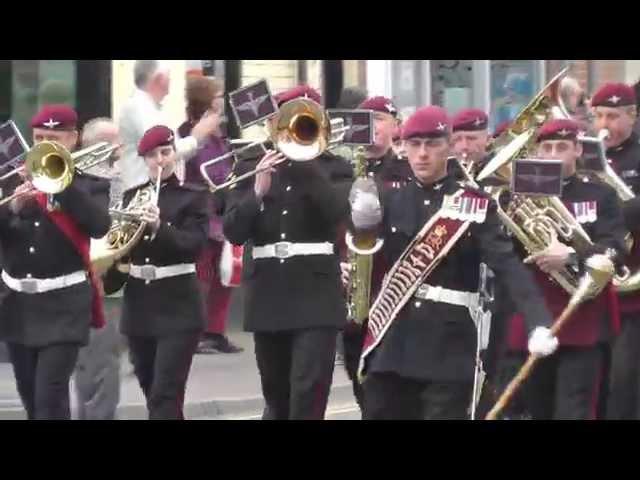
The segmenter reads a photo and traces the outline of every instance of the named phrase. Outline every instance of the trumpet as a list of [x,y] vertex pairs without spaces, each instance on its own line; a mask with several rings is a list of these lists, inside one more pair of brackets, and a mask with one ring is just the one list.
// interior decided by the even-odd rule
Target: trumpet
[[203,163],[200,167],[200,172],[213,193],[232,186],[263,171],[268,168],[257,168],[240,176],[232,178],[221,184],[217,185],[212,181],[207,172],[208,167],[250,149],[260,146],[266,155],[267,150],[264,144],[269,140],[274,144],[275,148],[284,154],[287,158],[275,163],[271,168],[290,159],[296,161],[303,162],[315,159],[330,147],[342,141],[349,127],[345,127],[343,119],[331,119],[318,103],[308,98],[298,98],[285,103],[280,109],[274,118],[274,122],[268,130],[268,139],[255,142]]
[[12,194],[0,201],[0,206],[10,202],[18,197],[38,191],[49,194],[56,194],[65,190],[72,182],[75,169],[86,170],[95,166],[109,159],[113,152],[118,149],[121,145],[111,145],[106,142],[101,142],[71,154],[65,147],[58,143],[45,141],[34,146],[27,154],[24,164],[1,176],[0,181],[3,181],[17,174],[25,174],[27,179],[32,182],[33,188],[22,192]]

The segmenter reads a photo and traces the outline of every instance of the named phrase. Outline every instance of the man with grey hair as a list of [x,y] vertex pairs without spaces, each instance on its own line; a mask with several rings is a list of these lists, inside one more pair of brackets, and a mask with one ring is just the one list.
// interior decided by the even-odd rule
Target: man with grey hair
[[[124,146],[121,162],[121,167],[123,186],[125,190],[140,184],[148,180],[147,168],[143,160],[137,155],[137,146],[144,133],[154,125],[171,125],[162,110],[161,102],[169,94],[170,78],[170,68],[159,60],[136,60],[134,67],[134,81],[136,90],[123,106],[119,120],[119,125]],[[193,128],[190,136],[184,138],[176,139],[175,144],[179,162],[185,162],[194,154],[200,143],[217,130],[220,120],[218,115],[205,115]]]
[[[77,406],[77,418],[81,420],[114,420],[120,396],[120,355],[124,345],[124,341],[118,330],[118,326],[122,302],[122,292],[117,292],[104,298],[104,304],[106,324],[104,328],[91,331],[89,344],[80,350],[75,373],[75,398]],[[87,122],[83,129],[81,139],[82,149],[100,142],[120,143],[118,128],[111,119],[100,117]],[[86,171],[86,173],[111,179],[109,206],[111,207],[120,200],[123,191],[118,164],[118,150],[109,160]]]

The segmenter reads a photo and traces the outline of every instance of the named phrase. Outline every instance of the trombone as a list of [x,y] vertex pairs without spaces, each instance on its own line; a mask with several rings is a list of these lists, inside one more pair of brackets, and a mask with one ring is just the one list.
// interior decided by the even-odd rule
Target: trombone
[[101,142],[71,154],[64,146],[56,142],[45,141],[34,146],[27,154],[24,164],[1,176],[0,182],[20,173],[25,173],[27,178],[31,181],[33,188],[23,192],[13,194],[0,201],[0,206],[4,205],[21,196],[31,193],[35,190],[49,194],[58,194],[67,188],[73,179],[75,169],[87,170],[109,159],[113,152],[118,149],[121,145],[112,145],[107,142]]
[[270,168],[290,160],[303,162],[315,159],[331,146],[342,141],[349,127],[344,127],[344,119],[329,119],[328,115],[317,102],[307,98],[297,98],[282,105],[274,118],[273,122],[267,130],[269,135],[266,140],[257,141],[203,163],[200,167],[200,173],[209,186],[212,193],[228,188],[267,169],[268,168],[257,168],[244,174],[217,185],[212,181],[207,172],[207,168],[230,157],[258,146],[266,153],[265,143],[270,139],[277,150],[284,154],[286,158],[274,164]]

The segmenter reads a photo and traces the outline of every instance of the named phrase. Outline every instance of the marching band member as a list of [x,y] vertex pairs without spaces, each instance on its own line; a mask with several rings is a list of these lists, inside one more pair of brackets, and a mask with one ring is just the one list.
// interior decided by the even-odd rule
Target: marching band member
[[[368,161],[367,173],[375,179],[379,192],[383,192],[389,189],[399,188],[410,181],[412,173],[407,161],[399,158],[392,147],[392,138],[398,127],[397,109],[392,100],[380,96],[368,98],[357,109],[373,110],[375,134],[375,143],[364,150]],[[343,334],[344,348],[345,368],[352,382],[355,397],[362,409],[362,387],[357,377],[357,371],[366,329],[363,325],[358,325],[351,323],[345,327]],[[375,255],[372,277],[372,299],[382,283],[382,278],[387,269],[383,254]]]
[[[166,126],[159,125],[148,129],[140,141],[137,151],[147,164],[149,177],[155,179],[161,174],[161,180],[158,200],[143,207],[142,220],[148,225],[141,240],[130,252],[128,271],[121,264],[110,269],[105,278],[105,292],[118,291],[126,281],[121,326],[121,330],[128,338],[134,370],[146,398],[150,419],[183,419],[184,394],[193,356],[205,323],[203,304],[196,276],[195,261],[206,243],[208,227],[207,193],[203,187],[186,184],[182,186],[175,174],[176,154],[173,132]],[[157,179],[125,191],[123,199],[125,208],[139,190],[155,186]]]
[[[89,239],[101,237],[107,233],[110,221],[107,211],[109,184],[75,171],[71,184],[63,192],[50,196],[33,190],[29,181],[17,187],[16,192],[28,192],[0,208],[0,240],[6,257],[2,277],[10,292],[1,306],[0,337],[7,342],[19,394],[29,419],[70,419],[69,382],[77,360],[79,348],[88,343],[90,325],[100,328],[104,325],[104,320],[99,289],[90,271]],[[77,113],[67,105],[47,105],[32,118],[33,142],[56,141],[72,152],[77,142]]]
[[[324,416],[333,376],[337,332],[345,325],[346,309],[340,282],[339,261],[335,246],[338,225],[348,217],[347,193],[353,174],[348,162],[327,152],[308,162],[289,161],[255,175],[255,181],[240,182],[229,193],[223,223],[225,236],[235,245],[251,243],[250,261],[245,261],[242,281],[245,289],[244,328],[254,334],[256,358],[266,405],[264,419],[320,419]],[[240,161],[234,172],[239,175],[255,168],[269,167],[285,157],[280,153],[270,151],[260,159]],[[278,106],[288,101],[305,96],[320,104],[320,94],[306,86],[301,86],[276,95]]]
[[[486,113],[479,109],[463,109],[452,118],[452,129],[451,148],[453,155],[466,165],[465,169],[472,164],[472,171],[479,171],[486,160],[486,152],[489,138],[488,129],[488,117]],[[447,165],[448,171],[461,179],[464,179],[458,162],[450,160]]]
[[[634,238],[634,244],[628,259],[628,267],[633,270],[640,266],[640,246],[638,242],[640,229],[640,209],[637,195],[640,191],[640,138],[633,130],[634,121],[637,117],[635,91],[625,84],[610,83],[602,86],[593,96],[591,103],[593,109],[595,131],[606,129],[610,132],[605,140],[606,154],[611,166],[625,183],[630,187],[636,196],[622,205],[627,226]],[[640,419],[640,294],[633,292],[619,296],[621,319],[621,331],[612,348],[610,388],[607,404],[607,417],[611,419]]]
[[[603,386],[605,359],[605,343],[620,330],[617,300],[614,292],[608,287],[596,297],[583,303],[559,335],[560,346],[555,354],[541,360],[529,379],[524,392],[524,401],[533,419],[596,419],[599,394]],[[578,177],[576,173],[576,162],[582,153],[582,145],[576,140],[580,126],[575,120],[551,120],[540,129],[537,139],[537,158],[563,161],[563,189],[561,199],[595,244],[584,257],[579,256],[573,248],[556,239],[546,250],[526,259],[524,263],[530,263],[535,278],[544,295],[547,307],[557,317],[568,303],[570,295],[549,278],[548,273],[574,264],[577,269],[588,255],[613,249],[616,253],[625,251],[624,237],[627,232],[615,191],[603,183]],[[527,351],[522,316],[517,314],[510,319],[508,339],[510,352]],[[521,250],[522,257],[528,256]]]
[[[430,105],[418,110],[406,122],[402,131],[409,161],[415,180],[398,190],[390,190],[383,199],[384,217],[376,197],[353,191],[352,220],[356,230],[365,231],[379,225],[385,241],[383,249],[392,267],[370,312],[360,371],[367,374],[364,383],[364,419],[465,419],[471,400],[473,385],[476,345],[476,333],[470,310],[478,296],[472,293],[478,286],[479,263],[483,260],[499,277],[503,276],[512,297],[521,304],[532,332],[529,344],[530,351],[543,355],[551,354],[558,344],[548,328],[552,320],[530,275],[513,252],[511,241],[502,233],[495,209],[485,194],[460,185],[447,171],[451,125],[445,110]],[[441,258],[441,262],[409,299],[400,290],[416,287],[418,269],[426,269]],[[422,229],[424,234],[417,245],[399,261],[404,251]]]

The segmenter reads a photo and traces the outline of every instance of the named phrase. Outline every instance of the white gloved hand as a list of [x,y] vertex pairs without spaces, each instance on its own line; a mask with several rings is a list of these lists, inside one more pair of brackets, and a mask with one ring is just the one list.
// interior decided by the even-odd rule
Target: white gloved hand
[[554,353],[558,346],[558,338],[552,335],[550,329],[543,327],[536,327],[530,336],[528,343],[528,349],[530,353],[545,357]]
[[355,194],[351,205],[352,211],[352,219],[355,227],[364,229],[374,227],[380,223],[382,219],[382,212],[380,202],[378,196],[374,193],[360,191]]

